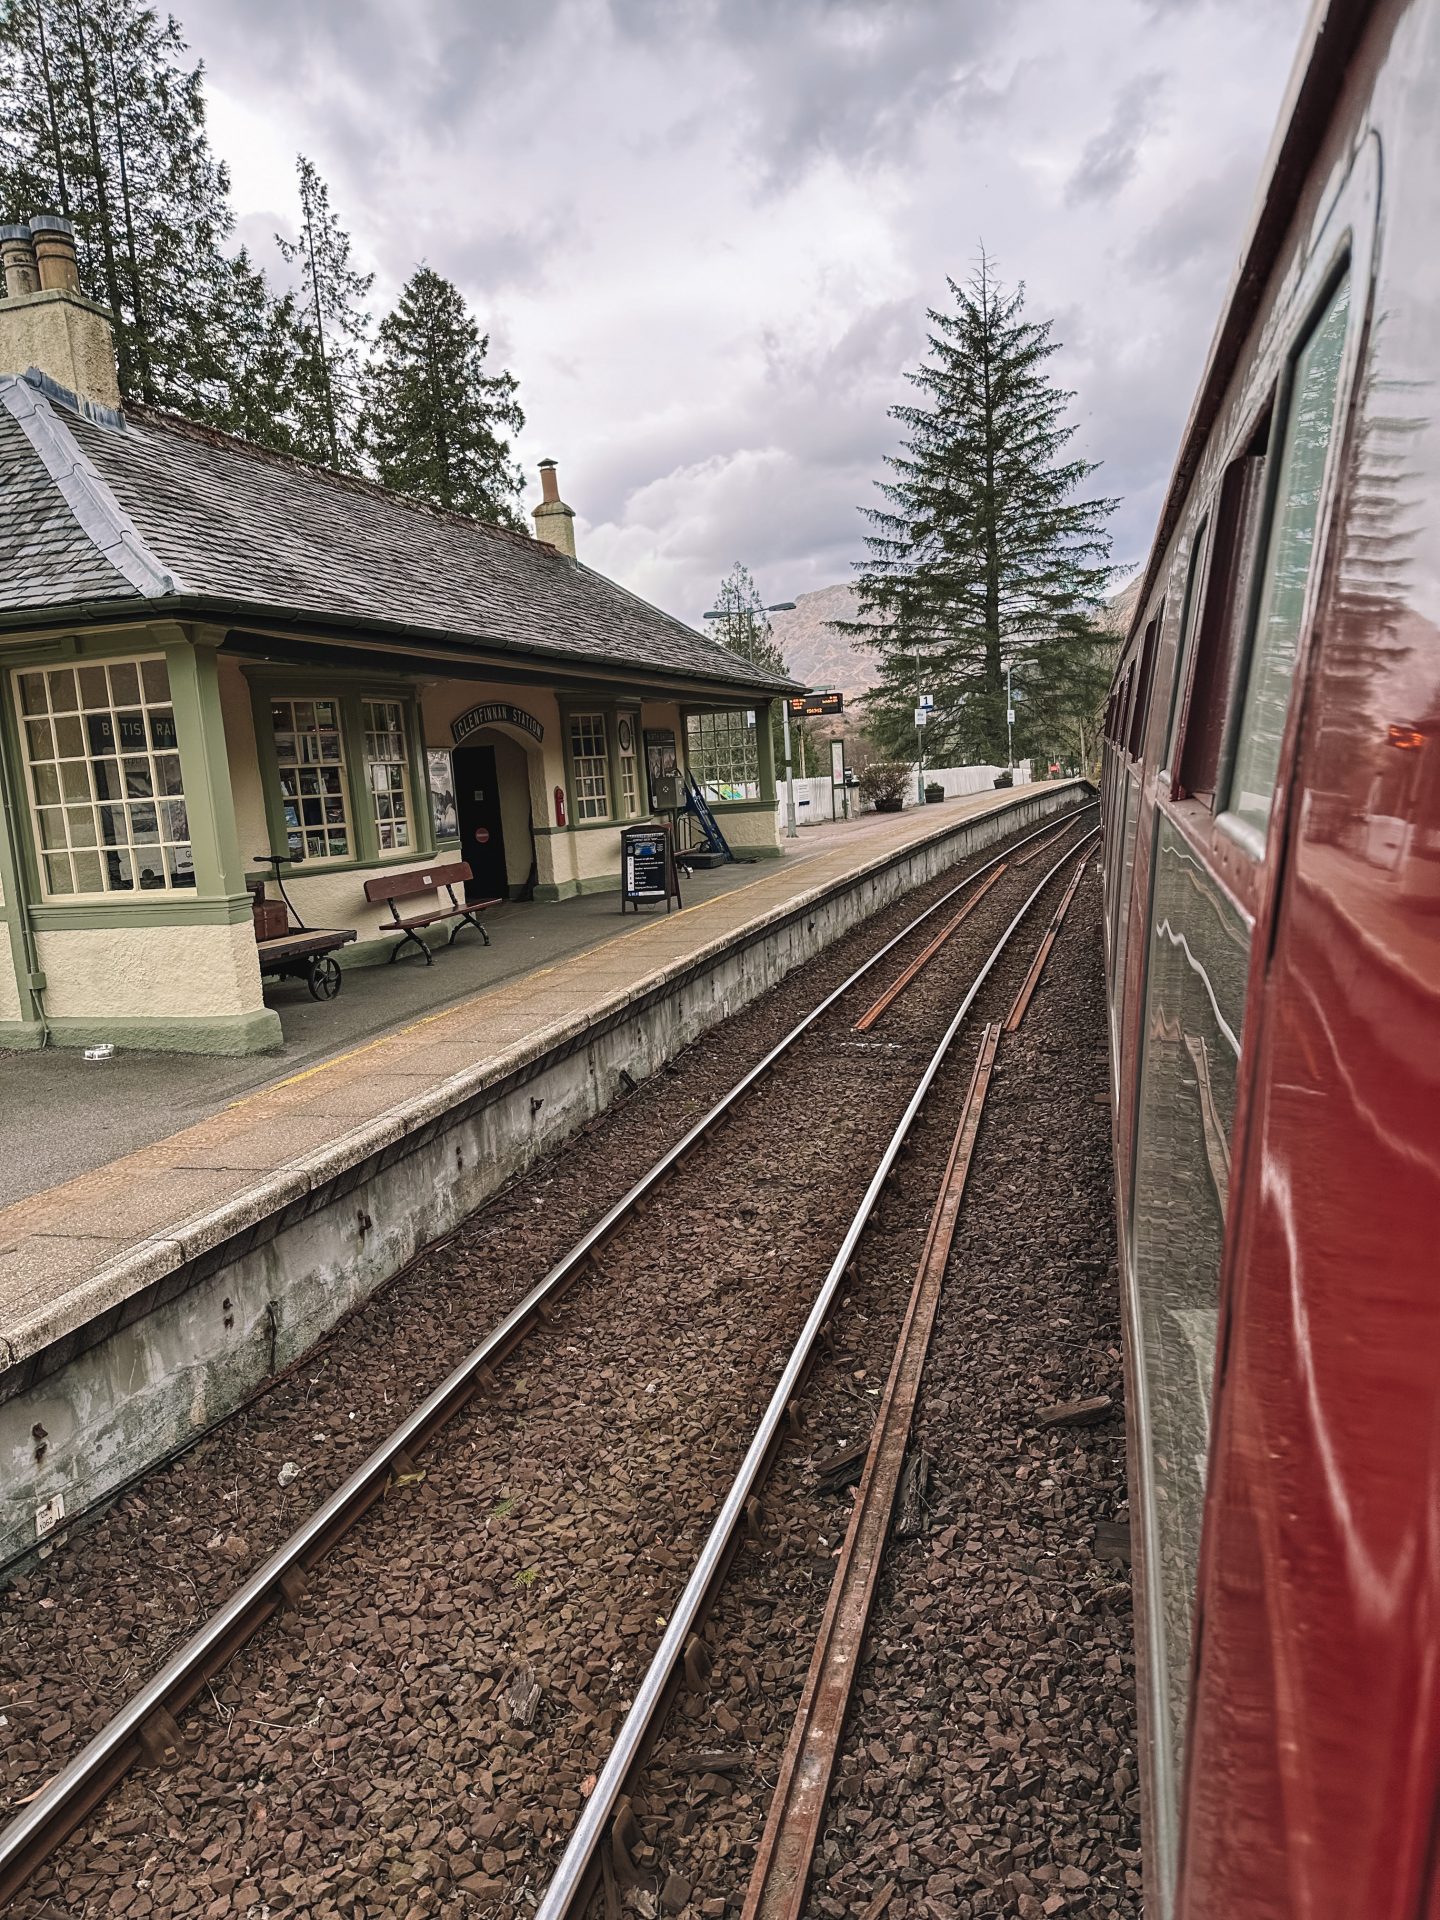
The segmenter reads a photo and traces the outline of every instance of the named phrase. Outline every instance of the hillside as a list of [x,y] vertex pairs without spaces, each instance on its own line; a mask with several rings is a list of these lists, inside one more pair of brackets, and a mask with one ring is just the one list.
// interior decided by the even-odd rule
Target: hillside
[[875,657],[866,649],[854,647],[846,635],[835,631],[829,622],[855,618],[855,592],[849,583],[840,583],[799,596],[794,611],[771,614],[773,635],[792,674],[812,688],[840,689],[848,699],[856,697],[874,682]]

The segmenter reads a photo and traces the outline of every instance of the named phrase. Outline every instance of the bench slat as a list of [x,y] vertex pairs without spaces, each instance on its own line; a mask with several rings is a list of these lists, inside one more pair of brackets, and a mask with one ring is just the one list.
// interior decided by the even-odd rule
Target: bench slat
[[455,886],[471,880],[472,871],[467,862],[436,863],[428,867],[379,874],[364,883],[365,898],[372,904],[408,899],[436,891],[442,886]]
[[497,898],[459,904],[454,907],[447,907],[424,914],[394,920],[385,924],[381,931],[397,929],[414,929],[468,914],[474,914],[502,903]]

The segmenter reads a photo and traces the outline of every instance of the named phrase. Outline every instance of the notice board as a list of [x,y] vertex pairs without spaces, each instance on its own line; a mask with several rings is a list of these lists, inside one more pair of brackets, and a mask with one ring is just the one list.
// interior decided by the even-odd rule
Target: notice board
[[640,904],[664,900],[669,913],[672,894],[676,904],[682,905],[672,835],[668,825],[653,823],[621,830],[622,913],[629,904],[638,911]]

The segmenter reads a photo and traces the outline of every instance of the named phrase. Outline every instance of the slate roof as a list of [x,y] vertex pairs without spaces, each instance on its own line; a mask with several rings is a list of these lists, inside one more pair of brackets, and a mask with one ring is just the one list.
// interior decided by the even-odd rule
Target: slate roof
[[392,629],[592,664],[615,664],[775,692],[794,684],[742,659],[593,571],[528,536],[428,506],[150,409],[128,408],[123,427],[83,416],[36,389],[31,379],[0,381],[0,619],[7,613],[127,601],[171,608],[208,606],[226,614]]

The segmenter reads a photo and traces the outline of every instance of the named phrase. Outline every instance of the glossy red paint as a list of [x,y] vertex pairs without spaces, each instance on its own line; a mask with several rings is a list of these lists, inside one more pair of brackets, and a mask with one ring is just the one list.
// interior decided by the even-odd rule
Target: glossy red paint
[[[1187,1920],[1440,1920],[1440,783],[1440,57],[1440,0],[1320,8],[1251,242],[1189,430],[1111,702],[1105,775],[1107,939],[1116,1073],[1116,1155],[1132,1381],[1131,1454],[1144,1689],[1148,1911]],[[1264,851],[1225,816],[1226,741],[1233,741],[1245,676],[1205,652],[1207,625],[1255,607],[1247,572],[1204,548],[1226,483],[1272,406],[1282,418],[1295,346],[1338,271],[1349,273],[1349,332]],[[1192,1178],[1203,1139],[1224,1222],[1203,1518],[1189,1637],[1178,1633],[1161,1587],[1176,1576],[1172,1462],[1154,1457],[1175,1375],[1155,1366],[1141,1217],[1154,1242],[1156,1203],[1143,1189],[1147,1154],[1190,1151],[1176,1178]],[[1185,1027],[1155,965],[1220,915],[1249,951],[1232,1115],[1216,1123],[1207,1043]],[[1198,1064],[1186,1085],[1198,1119],[1179,1145],[1157,1144],[1142,1093],[1146,1047],[1178,1057],[1183,1040]],[[1157,928],[1161,841],[1194,877],[1195,897]],[[1149,623],[1158,634],[1148,712],[1131,712]],[[1180,632],[1193,553],[1203,611],[1195,641]],[[1187,1721],[1183,1750],[1168,1739],[1177,1692]],[[1185,769],[1203,769],[1215,790],[1187,790]],[[1188,1299],[1172,1318],[1208,1325]]]

